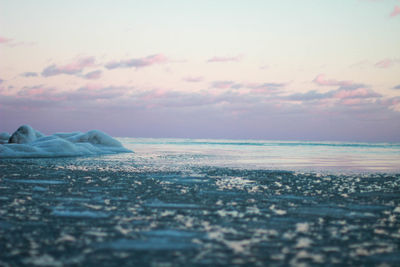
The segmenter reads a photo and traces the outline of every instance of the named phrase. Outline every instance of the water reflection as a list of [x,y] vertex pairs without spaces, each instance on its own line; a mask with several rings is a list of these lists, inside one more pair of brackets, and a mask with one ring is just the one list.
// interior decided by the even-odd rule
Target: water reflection
[[330,142],[293,142],[271,141],[227,140],[157,139],[129,138],[120,138],[124,146],[135,151],[135,155],[118,155],[118,159],[134,157],[137,162],[145,164],[175,166],[179,165],[232,167],[250,169],[278,169],[308,171],[358,172],[372,172],[376,171],[391,172],[398,172],[400,168],[400,144],[394,143],[352,143]]

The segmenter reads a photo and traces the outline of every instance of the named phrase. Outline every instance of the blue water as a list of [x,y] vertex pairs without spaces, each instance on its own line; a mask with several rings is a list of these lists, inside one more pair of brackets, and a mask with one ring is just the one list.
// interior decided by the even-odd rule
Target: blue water
[[78,157],[8,158],[0,159],[0,261],[7,266],[235,266],[400,266],[400,144],[380,143],[306,142],[235,140],[163,139],[119,138],[123,145],[135,152]]
[[[119,138],[124,146],[135,151],[135,158],[137,162],[152,166],[176,167],[189,166],[208,166],[227,167],[245,169],[258,169],[289,170],[309,172],[326,172],[343,173],[366,172],[400,172],[400,143],[369,143],[347,142],[277,141],[247,140],[223,140],[201,139],[167,139],[135,138]],[[120,160],[131,156],[127,155],[117,156]]]

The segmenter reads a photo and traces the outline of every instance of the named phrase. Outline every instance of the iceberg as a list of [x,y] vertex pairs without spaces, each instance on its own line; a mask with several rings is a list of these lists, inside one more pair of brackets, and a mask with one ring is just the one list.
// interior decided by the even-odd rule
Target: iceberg
[[85,133],[80,132],[64,133],[57,133],[47,136],[28,125],[23,125],[16,130],[11,136],[7,133],[0,133],[0,158],[41,157],[55,157],[78,156],[85,156],[120,153],[131,153],[132,151],[126,148],[117,140],[103,132],[98,130],[92,130]]

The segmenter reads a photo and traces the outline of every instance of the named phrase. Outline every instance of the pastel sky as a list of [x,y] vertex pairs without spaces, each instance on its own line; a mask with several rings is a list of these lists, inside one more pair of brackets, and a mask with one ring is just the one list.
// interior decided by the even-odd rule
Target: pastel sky
[[166,0],[128,1],[106,1],[0,0],[0,131],[13,132],[21,124],[28,124],[45,133],[100,129],[114,136],[149,137],[224,138],[295,140],[372,141],[400,142],[400,0],[337,0],[333,1],[299,0],[212,0],[190,1]]

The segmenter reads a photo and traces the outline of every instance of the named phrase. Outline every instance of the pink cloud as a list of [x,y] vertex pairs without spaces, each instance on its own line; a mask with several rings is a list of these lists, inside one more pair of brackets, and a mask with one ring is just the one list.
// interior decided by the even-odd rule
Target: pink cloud
[[359,89],[351,90],[339,90],[334,94],[333,95],[334,98],[345,99],[351,99],[370,98],[381,97],[381,95],[370,90],[365,88],[357,88]]
[[394,17],[400,14],[400,7],[396,5],[390,15],[390,17]]
[[[168,90],[164,89],[157,89],[149,91],[143,93],[137,96],[141,99],[141,101],[145,102],[152,101],[152,100],[162,98],[168,95],[169,94]],[[147,105],[149,105],[148,103]],[[151,105],[153,105],[152,103]]]
[[2,44],[8,43],[12,41],[12,39],[7,38],[0,36],[0,43],[4,43]]
[[122,87],[109,86],[105,86],[98,84],[89,84],[74,91],[62,93],[58,95],[66,100],[71,101],[91,101],[104,100],[108,99],[108,100],[124,96],[126,91],[128,91],[128,88]]
[[385,58],[387,59],[384,59],[380,61],[375,64],[375,67],[382,68],[388,68],[392,67],[395,63],[399,63],[400,61],[400,60]]
[[34,42],[30,42],[16,41],[13,39],[7,38],[0,36],[0,44],[3,44],[9,47],[14,47],[23,45],[27,46],[31,46],[37,44]]
[[90,72],[84,75],[83,74],[83,78],[92,80],[97,79],[99,79],[101,77],[102,73],[102,71],[100,70],[97,70]]
[[211,83],[211,87],[221,89],[249,89],[254,93],[268,93],[272,91],[276,91],[276,90],[285,86],[285,84],[283,83],[270,83],[272,82],[264,83],[253,82],[243,83],[239,83],[232,81],[215,81]]
[[360,105],[358,104],[362,103],[361,99],[355,98],[351,99],[345,99],[341,102],[342,104],[351,106],[352,105]]
[[[358,101],[350,101],[352,99],[373,99],[373,98],[377,99],[382,97],[382,94],[377,93],[370,89],[365,87],[365,85],[361,84],[355,84],[348,86],[342,86],[337,89],[326,92],[319,92],[314,90],[303,93],[297,93],[284,97],[290,101],[315,102],[320,103],[324,101],[339,100],[349,106],[351,103],[355,103]],[[345,100],[350,100],[346,102]]]
[[69,64],[58,66],[55,64],[49,66],[45,68],[42,72],[42,76],[47,77],[62,74],[74,75],[78,74],[82,72],[84,68],[89,67],[95,66],[95,58],[93,57],[87,57],[83,58],[80,58],[77,60]]
[[86,85],[85,86],[80,88],[80,89],[84,88],[85,90],[92,91],[98,91],[102,89],[103,88],[105,87],[101,84],[95,83],[91,83]]
[[30,86],[24,87],[18,92],[16,97],[20,99],[32,100],[49,101],[59,101],[63,99],[57,96],[54,88],[49,88],[42,85],[36,85],[34,86]]
[[390,98],[381,100],[381,103],[386,106],[392,106],[399,105],[400,103],[400,97],[394,97]]
[[315,83],[321,86],[347,86],[352,84],[352,81],[340,81],[332,79],[330,80],[326,80],[325,78],[325,74],[320,74],[316,76],[316,78],[312,81]]
[[105,86],[100,84],[90,84],[71,91],[59,92],[53,88],[44,87],[43,85],[32,86],[30,87],[25,87],[20,90],[15,97],[20,100],[35,101],[41,101],[38,103],[48,103],[59,104],[68,102],[70,103],[74,103],[86,101],[86,102],[102,100],[109,100],[114,99],[120,97],[124,97],[127,92],[130,89],[125,87]]
[[154,54],[156,55],[152,55],[142,58],[136,58],[118,61],[113,61],[106,64],[105,66],[107,69],[124,68],[132,68],[132,67],[136,68],[140,68],[149,66],[157,64],[167,63],[168,61],[167,57],[165,55],[161,54]]
[[45,89],[42,87],[34,87],[32,88],[31,88],[25,92],[25,96],[30,96],[30,97],[32,96],[41,95],[45,93]]
[[216,56],[211,58],[206,61],[210,63],[217,62],[237,62],[242,60],[242,56],[240,54],[239,56],[229,57],[224,57]]

